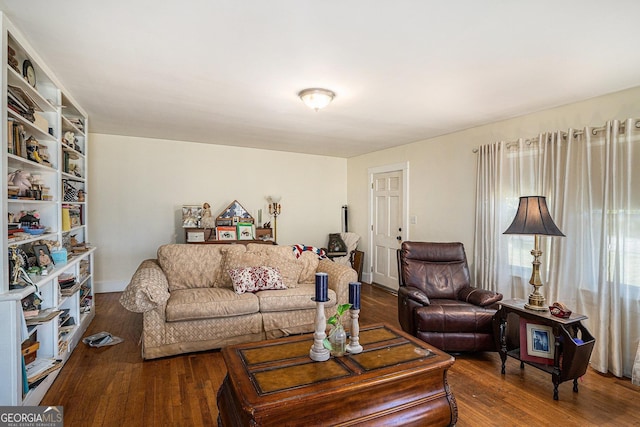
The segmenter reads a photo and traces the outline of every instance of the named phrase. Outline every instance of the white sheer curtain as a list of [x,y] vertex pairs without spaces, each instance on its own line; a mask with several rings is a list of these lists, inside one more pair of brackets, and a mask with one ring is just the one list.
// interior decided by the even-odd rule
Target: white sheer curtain
[[545,195],[553,219],[567,237],[541,237],[543,293],[548,303],[562,301],[573,310],[589,317],[585,324],[597,340],[591,360],[592,367],[601,372],[610,372],[617,376],[631,376],[640,336],[640,120],[629,119],[623,122],[611,121],[603,127],[541,134],[536,139],[490,144],[479,148],[477,164],[477,178],[476,229],[474,247],[474,281],[480,286],[503,293],[506,298],[526,298],[532,289],[528,282],[531,272],[533,236],[502,235],[514,217],[520,196]]

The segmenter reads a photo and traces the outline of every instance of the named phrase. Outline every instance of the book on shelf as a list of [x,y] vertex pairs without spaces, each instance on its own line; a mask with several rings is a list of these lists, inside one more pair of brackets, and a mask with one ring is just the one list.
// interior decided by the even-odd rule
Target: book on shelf
[[25,318],[26,319],[30,319],[35,317],[39,315],[40,311],[39,309],[32,309],[28,310],[23,310],[23,314]]
[[63,316],[65,317],[61,316],[59,322],[60,326],[73,326],[75,325],[75,321],[74,317],[70,315],[68,310],[63,310],[66,311]]
[[30,95],[21,88],[17,86],[7,85],[7,94],[8,102],[24,112],[33,115],[34,112],[37,111],[41,112],[42,110]]
[[70,309],[61,309],[62,313],[59,315],[58,320],[59,324],[61,325],[67,320],[70,318]]
[[8,119],[7,126],[7,141],[8,153],[11,154],[15,154],[15,149],[13,137],[14,137],[13,132],[14,119]]
[[61,361],[53,359],[45,358],[36,358],[36,360],[29,364],[25,368],[26,372],[27,380],[30,385],[38,381],[46,376],[50,373],[62,367]]
[[69,343],[68,340],[62,339],[63,340],[59,340],[58,345],[59,351],[58,349],[59,354],[63,354],[67,352],[69,347]]
[[29,391],[29,385],[27,377],[26,364],[23,356],[22,359],[22,364],[21,362],[22,368],[23,379],[22,384],[22,392],[23,396],[27,394]]
[[39,314],[35,316],[25,320],[27,325],[34,325],[43,323],[47,322],[51,320],[64,311],[55,309],[51,308],[50,307],[49,309],[41,310]]
[[24,128],[21,124],[17,123],[12,119],[9,119],[7,124],[8,144],[8,151],[9,153],[20,157],[27,158],[26,140],[26,136]]
[[59,280],[59,284],[62,289],[69,288],[75,286],[76,282],[75,277],[70,280],[60,281]]
[[68,287],[71,286],[75,283],[75,275],[71,273],[63,273],[58,277],[58,281],[62,288],[62,286]]
[[74,329],[75,325],[64,325],[59,328],[59,332],[61,335],[70,333]]
[[62,296],[70,296],[77,292],[80,289],[81,285],[79,282],[74,282],[73,286],[67,287],[61,287],[60,291]]

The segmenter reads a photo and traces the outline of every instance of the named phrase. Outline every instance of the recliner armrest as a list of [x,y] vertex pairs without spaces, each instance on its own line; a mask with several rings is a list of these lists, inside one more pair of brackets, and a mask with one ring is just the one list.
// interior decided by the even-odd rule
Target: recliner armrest
[[458,294],[458,299],[469,303],[478,306],[485,307],[493,304],[503,299],[503,295],[502,294],[487,290],[474,287],[464,287]]
[[427,295],[419,289],[415,287],[406,285],[408,286],[401,286],[398,291],[399,295],[401,296],[417,302],[425,306],[430,306],[430,301]]

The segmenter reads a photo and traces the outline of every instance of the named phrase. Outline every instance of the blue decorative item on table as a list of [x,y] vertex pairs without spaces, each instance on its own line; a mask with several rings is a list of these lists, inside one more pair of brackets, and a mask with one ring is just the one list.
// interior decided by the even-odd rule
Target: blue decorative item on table
[[40,235],[44,233],[46,229],[44,228],[34,228],[23,226],[24,231],[32,235]]

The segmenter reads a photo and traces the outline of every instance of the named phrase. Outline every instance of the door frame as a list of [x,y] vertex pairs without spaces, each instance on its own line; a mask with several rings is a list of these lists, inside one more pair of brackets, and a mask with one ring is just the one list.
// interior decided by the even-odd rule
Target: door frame
[[369,264],[363,273],[363,282],[372,283],[372,275],[374,247],[373,214],[374,196],[373,182],[374,183],[374,174],[398,171],[402,171],[402,178],[403,198],[402,205],[403,213],[402,217],[403,241],[409,240],[409,161],[404,162],[368,168],[368,189],[369,193],[368,202],[368,224],[369,246]]

